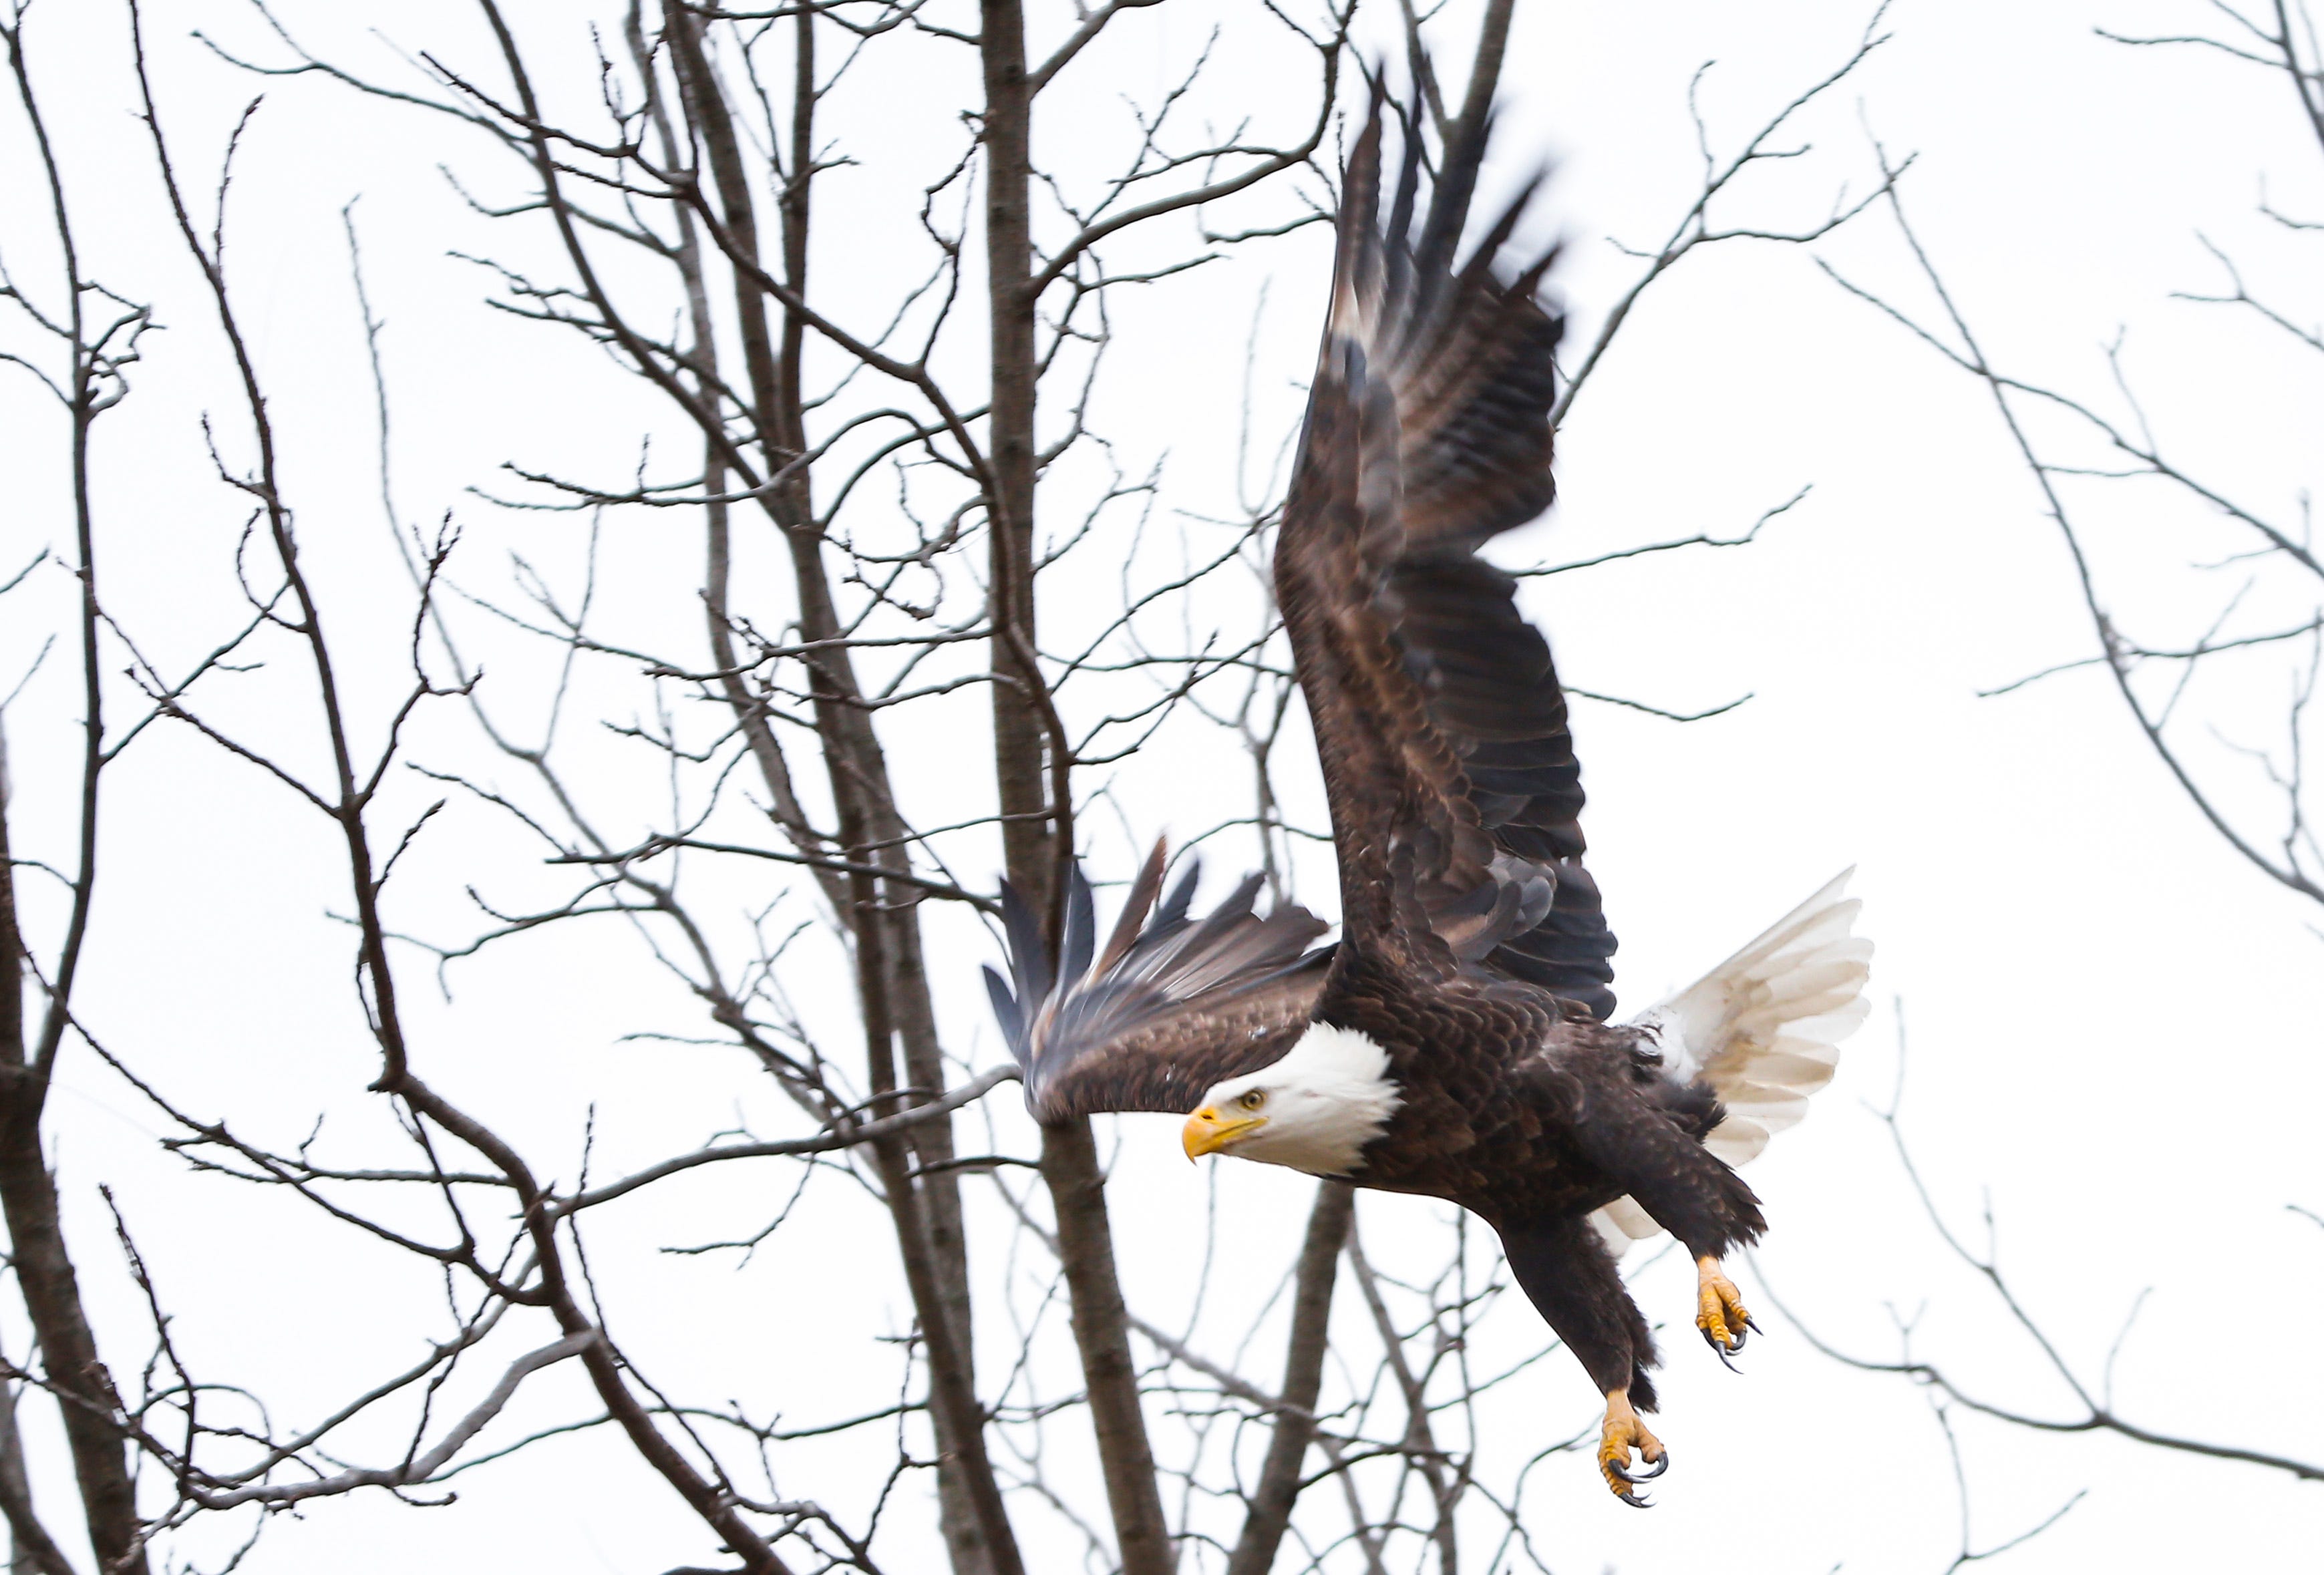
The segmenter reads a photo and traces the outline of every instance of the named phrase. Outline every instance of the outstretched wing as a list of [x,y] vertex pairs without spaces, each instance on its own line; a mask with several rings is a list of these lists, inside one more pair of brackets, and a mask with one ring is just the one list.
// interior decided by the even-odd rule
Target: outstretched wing
[[[1757,1157],[1772,1136],[1803,1119],[1809,1098],[1833,1077],[1840,1043],[1863,1023],[1870,1007],[1864,996],[1874,943],[1852,933],[1862,902],[1845,894],[1853,869],[1841,874],[1703,978],[1637,1018],[1662,1048],[1665,1074],[1680,1082],[1707,1081],[1719,1096],[1726,1116],[1704,1140],[1705,1148],[1731,1166]],[[1630,1243],[1659,1233],[1660,1226],[1627,1197],[1592,1216],[1618,1254]]]
[[1470,964],[1539,985],[1604,1018],[1611,1010],[1611,935],[1582,857],[1582,793],[1564,702],[1545,639],[1516,609],[1512,577],[1474,556],[1485,540],[1537,517],[1551,503],[1553,360],[1563,321],[1536,298],[1547,256],[1512,274],[1502,258],[1531,190],[1510,205],[1461,267],[1452,266],[1483,146],[1481,134],[1448,148],[1416,235],[1421,144],[1407,132],[1402,174],[1382,222],[1381,115],[1377,103],[1343,181],[1333,302],[1274,562],[1278,598],[1314,726],[1340,856],[1346,942],[1365,958],[1436,978]]
[[1104,1111],[1192,1111],[1213,1084],[1268,1064],[1286,1053],[1306,1027],[1327,968],[1329,953],[1306,950],[1326,926],[1305,909],[1286,904],[1261,918],[1252,906],[1261,878],[1250,876],[1223,904],[1198,922],[1189,916],[1199,865],[1194,861],[1157,909],[1166,850],[1156,844],[1103,949],[1096,948],[1092,891],[1076,867],[1069,896],[1058,980],[1050,980],[1038,921],[1012,889],[1002,889],[1013,981],[987,966],[985,974],[994,1009],[1024,1075],[1028,1109],[1045,1122]]

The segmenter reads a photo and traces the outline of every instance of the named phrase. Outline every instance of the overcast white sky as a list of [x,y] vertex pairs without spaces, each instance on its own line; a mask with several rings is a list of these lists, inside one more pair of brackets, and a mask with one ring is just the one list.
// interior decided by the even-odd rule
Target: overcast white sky
[[[1811,483],[1809,497],[1752,544],[1538,581],[1526,593],[1571,684],[1691,711],[1751,694],[1733,713],[1682,726],[1577,701],[1594,865],[1622,942],[1620,987],[1632,1006],[1690,977],[1849,863],[1878,944],[1873,1018],[1812,1114],[1749,1175],[1775,1230],[1757,1262],[1787,1307],[1833,1342],[1875,1356],[1895,1350],[1894,1313],[1982,1394],[2067,1414],[2000,1308],[1944,1262],[1866,1104],[1893,1084],[1910,1019],[1908,1126],[1937,1198],[1959,1225],[1989,1202],[2015,1285],[2088,1373],[2151,1286],[2116,1374],[2121,1410],[2140,1422],[2311,1460],[2324,1455],[2324,945],[2319,919],[2233,858],[2159,769],[2099,674],[2069,674],[1997,699],[1977,694],[2090,649],[2061,542],[1980,390],[1831,282],[1812,260],[1925,307],[1893,229],[1877,214],[1809,250],[1738,243],[1695,257],[1655,289],[1561,433],[1561,501],[1504,558],[1554,562],[1691,533],[1731,533]],[[1918,159],[1904,185],[1917,226],[1990,349],[2034,374],[2105,395],[2103,345],[2127,324],[2147,412],[2173,440],[2285,515],[2313,478],[2324,389],[2248,326],[2169,293],[2216,286],[2200,231],[2314,311],[2314,252],[2290,251],[2253,212],[2324,214],[2323,165],[2284,88],[2233,61],[2128,49],[2092,32],[2181,32],[2207,24],[2195,0],[1905,1],[1892,41],[1803,126],[1814,146],[1735,192],[1730,218],[1754,226],[1810,222],[1870,170],[1865,128]],[[269,84],[235,192],[234,260],[344,639],[394,648],[405,605],[373,489],[373,413],[338,210],[357,195],[400,425],[394,480],[405,518],[461,520],[473,585],[498,591],[512,552],[571,585],[585,524],[485,504],[496,465],[623,474],[644,431],[680,436],[593,356],[481,304],[493,281],[447,253],[522,243],[467,217],[439,161],[502,196],[515,175],[475,142],[308,78]],[[383,1117],[348,990],[344,901],[323,826],[182,734],[157,734],[118,776],[84,1009],[112,1045],[198,1108],[294,1142],[319,1111],[354,1146]],[[1812,1353],[1789,1319],[1763,1313],[1747,1377],[1700,1350],[1677,1265],[1641,1281],[1650,1314],[1672,1322],[1663,1432],[1676,1464],[1641,1516],[1610,1501],[1582,1456],[1536,1474],[1527,1523],[1554,1569],[1941,1570],[1959,1536],[1942,1436],[1916,1393]],[[174,1310],[213,1372],[263,1385],[285,1417],[405,1357],[435,1293],[298,1211],[207,1180],[155,1154],[152,1117],[84,1055],[69,1054],[53,1118],[69,1224],[117,1365],[134,1368],[146,1339],[94,1191],[113,1184]],[[1524,5],[1504,78],[1503,180],[1554,157],[1563,286],[1583,335],[1636,271],[1607,238],[1655,242],[1695,190],[1685,97],[1705,60],[1702,101],[1718,151],[1847,56],[1870,9],[1834,3]],[[100,530],[125,625],[181,652],[216,628],[239,505],[208,479],[198,419],[231,391],[130,117],[124,21],[113,6],[50,1],[33,13],[44,83],[94,273],[161,305],[134,397],[106,419],[98,450]],[[798,1422],[887,1403],[892,1363],[868,1336],[908,1324],[885,1266],[862,1271],[861,1200],[828,1206],[742,1268],[656,1248],[752,1229],[781,1178],[706,1173],[593,1238],[624,1340],[650,1371]],[[587,1106],[607,1170],[775,1107],[731,1056],[622,1040],[699,1028],[693,1007],[612,927],[456,972],[450,1002],[423,999],[425,1070],[576,1164]],[[2278,1475],[2132,1448],[1961,1425],[1980,1546],[2023,1529],[2087,1489],[2042,1539],[2006,1558],[2022,1570],[2312,1568],[2324,1494]],[[622,1451],[586,1438],[486,1469],[434,1510],[372,1495],[268,1534],[253,1571],[496,1568],[650,1572],[712,1555],[687,1515]],[[1169,502],[1197,513],[1231,502],[1244,337],[1257,312],[1257,419],[1263,433],[1295,421],[1326,266],[1323,236],[1255,249],[1123,308],[1108,429],[1127,466],[1167,455]],[[945,135],[964,97],[956,68],[880,80],[835,111],[845,151],[864,161],[832,180],[817,262],[875,300],[899,282],[880,226],[908,224],[915,128]],[[1124,1120],[1115,1223],[1133,1301],[1180,1301],[1210,1209],[1163,1120]],[[185,36],[263,47],[254,14],[220,0],[156,5],[159,83],[176,134],[204,186],[222,130],[254,90]],[[1181,5],[1138,17],[1038,134],[1066,171],[1120,129],[1107,90],[1150,96],[1200,48],[1210,13]],[[2097,532],[2124,605],[2151,609],[2156,636],[2200,633],[2183,568],[2227,539],[2126,493]],[[69,539],[54,422],[20,383],[0,383],[0,570]],[[694,655],[691,523],[607,519],[606,612]],[[70,673],[49,663],[7,717],[20,842],[64,848]],[[287,5],[281,14],[383,75],[392,43],[489,69],[474,19],[458,5]],[[541,879],[481,815],[415,861],[403,927],[445,936],[470,928],[462,888]],[[1271,1289],[1293,1247],[1307,1184],[1259,1166],[1221,1167],[1221,1259]],[[1240,784],[1217,763],[1151,750],[1110,770],[1136,834],[1199,832]],[[1529,1373],[1496,1423],[1510,1456],[1573,1430],[1595,1398],[1565,1359]],[[951,1046],[989,1064],[981,929],[949,917],[935,933]],[[928,822],[989,791],[945,768],[973,733],[916,732],[894,744]],[[0,683],[63,625],[65,585],[53,575],[0,603]],[[41,256],[21,136],[0,116],[0,250],[14,269]],[[1282,57],[1225,48],[1211,90],[1218,106],[1280,106]],[[503,707],[538,717],[540,659],[472,619]],[[586,71],[577,11],[519,7],[542,53]],[[1406,1199],[1366,1202],[1368,1237],[1432,1243],[1434,1216]],[[62,1519],[66,1480],[52,1427],[33,1430],[35,1488]],[[456,716],[421,729],[415,752],[474,760],[475,734]],[[262,697],[234,717],[261,732],[304,724]],[[882,1443],[830,1447],[835,1486]],[[0,1308],[0,1347],[24,1347],[21,1315]],[[1005,1090],[1001,1141],[1031,1151]],[[2230,736],[2266,720],[2220,701]]]

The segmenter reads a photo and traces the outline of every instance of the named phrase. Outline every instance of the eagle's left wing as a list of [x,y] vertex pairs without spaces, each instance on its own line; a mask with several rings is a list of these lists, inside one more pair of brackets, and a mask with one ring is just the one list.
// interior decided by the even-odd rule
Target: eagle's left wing
[[1457,267],[1453,261],[1482,153],[1481,138],[1454,139],[1420,214],[1418,134],[1407,130],[1402,175],[1391,198],[1381,182],[1382,117],[1377,105],[1345,172],[1332,309],[1274,560],[1277,595],[1314,726],[1340,861],[1346,940],[1358,955],[1425,979],[1469,966],[1535,983],[1603,1018],[1611,1012],[1611,935],[1582,857],[1581,789],[1563,699],[1544,637],[1517,610],[1512,577],[1475,555],[1485,540],[1537,517],[1553,501],[1550,424],[1561,319],[1536,295],[1547,258],[1511,269],[1503,256],[1526,198],[1512,203]]
[[1013,889],[1003,888],[1012,979],[984,970],[993,1008],[1024,1075],[1028,1109],[1044,1122],[1105,1111],[1190,1112],[1213,1083],[1262,1067],[1285,1054],[1307,1026],[1330,954],[1307,949],[1327,926],[1305,909],[1287,904],[1261,917],[1253,909],[1260,878],[1251,876],[1221,906],[1197,922],[1189,912],[1199,868],[1193,862],[1158,908],[1165,851],[1158,843],[1147,861],[1104,947],[1096,947],[1093,893],[1076,867],[1069,894],[1058,978],[1050,979],[1038,921]]

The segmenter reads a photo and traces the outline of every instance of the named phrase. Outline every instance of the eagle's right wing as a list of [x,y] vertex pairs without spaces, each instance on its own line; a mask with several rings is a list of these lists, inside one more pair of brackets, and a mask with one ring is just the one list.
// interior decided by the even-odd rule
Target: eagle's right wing
[[[1663,1053],[1665,1075],[1683,1084],[1700,1078],[1711,1083],[1726,1110],[1725,1119],[1704,1140],[1705,1148],[1729,1165],[1740,1165],[1761,1153],[1772,1135],[1803,1119],[1809,1098],[1833,1077],[1840,1043],[1864,1022],[1870,1007],[1864,996],[1874,943],[1852,933],[1862,902],[1845,894],[1853,869],[1841,874],[1703,978],[1634,1020],[1653,1033]],[[1662,1229],[1627,1196],[1591,1216],[1617,1254]]]
[[1331,954],[1306,949],[1327,926],[1303,908],[1286,904],[1261,918],[1253,909],[1260,878],[1249,878],[1223,904],[1198,922],[1188,915],[1198,869],[1192,864],[1157,909],[1165,852],[1158,843],[1149,857],[1104,948],[1096,948],[1093,894],[1076,868],[1068,900],[1059,979],[1050,980],[1038,920],[1012,889],[1003,890],[1013,981],[984,970],[994,1009],[1024,1075],[1028,1109],[1044,1122],[1105,1111],[1191,1112],[1215,1082],[1262,1067],[1283,1055],[1306,1028]]

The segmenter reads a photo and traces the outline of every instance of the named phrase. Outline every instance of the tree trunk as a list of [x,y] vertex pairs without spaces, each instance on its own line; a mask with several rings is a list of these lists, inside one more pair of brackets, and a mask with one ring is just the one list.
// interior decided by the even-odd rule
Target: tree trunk
[[1122,1575],[1166,1575],[1176,1564],[1148,1441],[1102,1189],[1103,1177],[1089,1121],[1079,1119],[1044,1128],[1041,1168],[1056,1218],[1059,1258],[1070,1294],[1071,1323],[1082,1365]]
[[[1009,878],[1037,913],[1053,916],[1062,895],[1056,872],[1074,850],[1064,845],[1068,806],[1048,802],[1047,748],[1039,704],[1034,573],[1038,351],[1029,222],[1031,91],[1028,81],[1022,0],[985,0],[982,12],[982,50],[985,90],[986,244],[991,357],[988,453],[992,491],[985,500],[990,542],[996,776]],[[1041,1164],[1054,1207],[1072,1315],[1123,1575],[1167,1575],[1175,1564],[1141,1405],[1093,1137],[1087,1120],[1075,1120],[1046,1129]]]
[[994,494],[986,498],[992,605],[996,765],[1003,843],[1010,877],[1037,913],[1049,914],[1056,896],[1053,876],[1059,852],[1044,825],[1046,742],[1035,695],[1041,677],[1026,665],[1036,647],[1034,566],[1038,365],[1029,224],[1030,112],[1021,0],[987,0],[982,8],[982,56],[985,90],[986,248],[991,330],[991,396],[987,459]]
[[16,1414],[19,1387],[14,1381],[0,1381],[0,1514],[5,1514],[11,1535],[7,1575],[76,1575],[72,1566],[34,1514]]
[[1315,1430],[1314,1411],[1320,1391],[1322,1368],[1329,1344],[1329,1318],[1339,1255],[1347,1238],[1353,1210],[1353,1189],[1343,1183],[1326,1181],[1320,1184],[1296,1275],[1292,1324],[1280,1393],[1281,1404],[1242,1534],[1228,1562],[1225,1575],[1265,1575],[1273,1566],[1299,1491],[1305,1459]]
[[39,1348],[42,1369],[58,1399],[92,1546],[106,1575],[142,1575],[147,1567],[113,1382],[98,1354],[60,1227],[58,1193],[42,1154],[41,1123],[48,1084],[46,1069],[27,1064],[23,976],[23,946],[18,926],[5,806],[0,808],[0,1211],[5,1211],[14,1271]]
[[[852,704],[861,694],[845,649],[820,650],[809,662],[818,733],[823,741],[840,836],[852,860],[904,868],[909,860],[883,753],[868,713]],[[885,885],[875,901],[838,903],[839,917],[881,963],[863,1003],[868,1022],[875,1014],[903,1044],[907,1077],[925,1100],[942,1096],[944,1069],[922,958],[914,892]],[[702,142],[731,244],[756,262],[758,240],[749,171],[721,88],[703,51],[699,23],[675,0],[666,0],[665,23],[689,120]],[[949,1334],[939,1349],[962,1366],[961,1381],[973,1394],[973,1330],[958,1175],[942,1168],[910,1185],[917,1194],[899,1219],[918,1221],[920,1239],[899,1244],[907,1256],[923,1252],[932,1304],[923,1310],[923,1323],[940,1319]],[[804,327],[786,312],[779,351],[770,336],[762,291],[738,272],[734,288],[747,382],[770,475],[804,451],[807,441],[799,369]],[[985,1575],[1015,1561],[1005,1522],[991,1527],[966,1476],[990,1472],[982,1440],[952,1437],[952,1408],[936,1407],[941,1521],[956,1575]],[[790,167],[780,201],[784,282],[803,296],[807,287],[816,83],[813,13],[798,17]],[[814,512],[810,474],[803,470],[761,499],[791,552],[801,633],[809,640],[829,640],[840,632]],[[712,598],[714,659],[731,668],[732,646],[724,618],[724,520],[713,518],[712,562],[720,572]],[[947,1119],[923,1124],[908,1140],[923,1172],[954,1156]],[[752,744],[779,807],[795,799],[770,733]],[[746,715],[758,711],[739,678],[728,688],[730,704],[741,689]],[[703,355],[715,341],[696,334]]]

